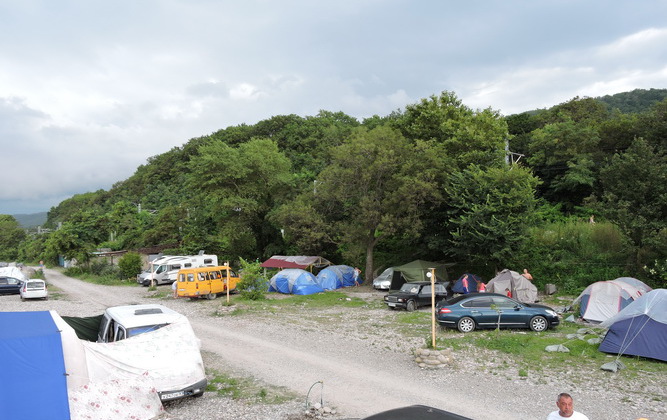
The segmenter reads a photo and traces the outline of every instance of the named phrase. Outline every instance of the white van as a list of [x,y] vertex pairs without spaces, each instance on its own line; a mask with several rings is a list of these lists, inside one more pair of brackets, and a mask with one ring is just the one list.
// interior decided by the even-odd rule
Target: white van
[[153,281],[155,285],[170,284],[176,280],[178,271],[184,268],[191,268],[207,266],[218,266],[218,260],[217,255],[209,255],[201,253],[199,255],[185,256],[162,256],[152,261],[148,269],[137,276],[137,283],[146,286],[150,286]]
[[99,351],[106,352],[107,360],[116,359],[119,366],[126,370],[146,370],[147,374],[153,381],[160,399],[164,401],[182,398],[190,396],[197,397],[202,396],[207,385],[207,381],[200,351],[200,343],[185,316],[162,305],[156,304],[142,304],[106,308],[99,326],[97,343],[117,343],[123,346]]

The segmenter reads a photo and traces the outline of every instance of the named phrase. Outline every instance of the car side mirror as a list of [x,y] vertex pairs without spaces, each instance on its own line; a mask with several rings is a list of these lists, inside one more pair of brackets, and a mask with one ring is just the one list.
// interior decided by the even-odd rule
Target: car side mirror
[[518,310],[522,309],[522,306],[520,305],[515,305],[514,308],[517,312]]

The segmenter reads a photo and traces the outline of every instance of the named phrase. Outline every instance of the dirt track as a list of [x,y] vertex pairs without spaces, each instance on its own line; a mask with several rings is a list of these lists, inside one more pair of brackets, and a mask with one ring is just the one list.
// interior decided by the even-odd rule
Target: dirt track
[[[325,404],[334,407],[347,418],[359,418],[391,408],[415,404],[425,404],[480,420],[542,419],[555,408],[554,401],[558,392],[569,392],[575,395],[576,409],[587,414],[591,419],[634,419],[642,416],[655,419],[667,413],[664,400],[651,407],[641,407],[623,400],[629,396],[609,389],[603,385],[593,389],[584,383],[573,383],[568,376],[533,382],[520,378],[508,371],[496,377],[466,364],[471,355],[464,355],[454,368],[434,371],[419,369],[412,360],[410,349],[424,346],[422,339],[404,340],[401,334],[384,325],[382,320],[392,311],[373,309],[344,309],[344,315],[335,308],[326,313],[291,315],[286,316],[272,311],[261,318],[256,315],[216,316],[214,312],[227,310],[220,300],[192,302],[188,300],[159,299],[151,298],[146,287],[114,287],[93,285],[66,277],[54,270],[46,270],[47,280],[66,294],[65,300],[76,306],[78,313],[58,313],[79,316],[99,314],[105,307],[133,303],[161,303],[187,315],[202,343],[202,350],[215,354],[212,367],[254,377],[269,384],[286,387],[304,397],[314,383],[323,380],[323,388],[315,387],[316,400],[322,395]],[[33,304],[58,310],[58,299]]]

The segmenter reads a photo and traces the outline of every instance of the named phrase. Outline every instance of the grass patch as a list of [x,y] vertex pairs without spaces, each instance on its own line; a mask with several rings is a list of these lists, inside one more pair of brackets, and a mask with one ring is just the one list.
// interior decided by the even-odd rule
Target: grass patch
[[292,309],[296,311],[301,311],[304,309],[311,309],[315,310],[335,307],[338,308],[354,308],[363,307],[368,304],[362,299],[354,297],[349,297],[345,293],[336,291],[329,291],[310,295],[289,295],[277,293],[272,293],[268,294],[266,299],[257,300],[245,299],[239,294],[230,295],[230,302],[228,305],[224,299],[221,304],[225,306],[235,306],[231,311],[224,311],[216,312],[216,316],[236,316],[260,313],[272,315],[279,313],[289,313]]
[[293,400],[297,398],[296,394],[282,387],[265,386],[249,378],[237,378],[214,370],[208,371],[209,379],[206,391],[211,392],[215,392],[217,395],[231,398],[235,400],[241,400],[252,403],[275,404],[281,404]]
[[[477,330],[471,333],[463,334],[453,329],[439,330],[437,336],[437,344],[438,348],[450,347],[455,350],[475,348],[495,351],[497,356],[507,361],[502,366],[518,368],[519,376],[526,377],[545,371],[558,371],[564,367],[580,371],[599,371],[603,364],[613,360],[612,356],[598,351],[598,344],[589,344],[586,340],[596,336],[591,334],[585,335],[583,340],[578,338],[567,339],[568,334],[575,334],[583,327],[577,324],[563,323],[559,327],[538,333],[527,330]],[[621,361],[628,367],[621,373],[629,378],[645,373],[650,373],[658,375],[667,375],[667,364],[660,362],[638,357],[621,357]],[[570,353],[554,352],[546,352],[545,348],[550,345],[561,344],[569,348]]]

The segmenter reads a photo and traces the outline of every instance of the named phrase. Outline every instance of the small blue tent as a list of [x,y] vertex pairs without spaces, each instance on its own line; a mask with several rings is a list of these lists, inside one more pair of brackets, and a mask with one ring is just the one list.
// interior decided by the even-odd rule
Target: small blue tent
[[609,329],[599,347],[599,351],[613,354],[638,356],[667,361],[667,289],[655,289],[643,295],[631,303],[614,316],[604,321],[600,325]]
[[319,285],[318,285],[313,274],[301,269],[286,269],[280,271],[271,278],[268,290],[270,292],[278,292],[286,294],[305,295],[313,294],[322,292],[325,290]]
[[[477,292],[478,283],[482,282],[482,278],[476,275],[468,273],[463,273],[459,278],[452,287],[452,291],[455,293],[464,294],[466,293]],[[463,285],[463,279],[467,277],[468,285],[468,291],[466,292]]]
[[342,274],[341,272],[333,267],[328,267],[319,272],[316,277],[316,282],[325,290],[333,290],[338,289],[343,287]]
[[325,290],[334,290],[343,287],[357,286],[363,281],[355,271],[353,267],[345,265],[334,265],[326,268],[319,272],[316,278],[317,283]]
[[[70,419],[66,372],[60,333],[49,311],[41,312],[0,312],[0,355],[3,355],[3,366],[0,370],[0,381],[3,385],[4,392],[0,393],[0,419]],[[18,396],[25,394],[24,390],[37,398],[38,403],[32,403],[17,400]]]

